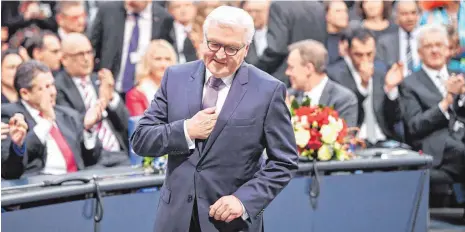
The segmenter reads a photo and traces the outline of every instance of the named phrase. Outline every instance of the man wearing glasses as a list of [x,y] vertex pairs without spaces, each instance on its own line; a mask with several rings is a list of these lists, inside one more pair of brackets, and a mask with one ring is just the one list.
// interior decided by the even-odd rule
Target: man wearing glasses
[[[244,61],[254,34],[254,25],[252,17],[242,9],[225,6],[221,6],[212,11],[207,17],[204,24],[203,60],[172,66],[167,69],[161,85],[151,105],[139,122],[131,138],[131,143],[134,150],[138,155],[155,157],[168,154],[168,168],[156,216],[155,231],[262,231],[262,215],[265,208],[287,184],[292,178],[292,170],[296,170],[298,157],[289,112],[285,102],[286,86],[276,79]],[[265,148],[269,159],[264,167],[260,169],[260,157]]]
[[69,33],[77,32],[75,33],[84,33],[87,24],[86,20],[87,16],[83,2],[84,1],[59,1],[55,7],[57,14],[56,19],[58,26],[58,30],[57,32],[60,38],[60,39],[64,39]]

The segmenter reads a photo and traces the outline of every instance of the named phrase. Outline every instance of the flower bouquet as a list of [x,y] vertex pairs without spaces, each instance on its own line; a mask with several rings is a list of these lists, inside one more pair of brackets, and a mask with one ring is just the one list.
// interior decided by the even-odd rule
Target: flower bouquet
[[157,157],[144,157],[142,162],[142,166],[144,169],[146,173],[156,173],[163,174],[165,173],[168,159],[168,155],[163,155],[165,156]]
[[334,160],[342,161],[351,159],[353,155],[349,150],[350,147],[349,130],[344,120],[338,116],[338,112],[331,107],[319,105],[312,106],[309,97],[305,97],[300,105],[294,98],[291,103],[290,109],[291,113],[291,118],[296,138],[297,148],[300,155],[307,158],[309,160],[325,161]]

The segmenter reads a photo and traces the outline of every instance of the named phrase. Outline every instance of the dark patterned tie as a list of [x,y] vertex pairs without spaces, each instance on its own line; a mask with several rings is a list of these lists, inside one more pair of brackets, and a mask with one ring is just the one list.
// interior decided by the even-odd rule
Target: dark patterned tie
[[409,32],[407,32],[407,41],[406,56],[408,72],[407,75],[410,75],[413,70],[413,61],[411,47],[411,33]]
[[211,107],[215,107],[217,102],[219,92],[225,85],[222,79],[211,76],[208,81],[207,84],[207,88],[205,89],[205,93],[203,98],[202,109],[210,108]]
[[131,14],[134,18],[135,23],[130,40],[127,54],[126,61],[124,69],[122,85],[123,92],[125,93],[130,90],[133,86],[134,85],[135,67],[136,64],[131,60],[131,54],[135,52],[137,52],[139,40],[139,28],[138,21],[140,17],[141,16],[137,13]]

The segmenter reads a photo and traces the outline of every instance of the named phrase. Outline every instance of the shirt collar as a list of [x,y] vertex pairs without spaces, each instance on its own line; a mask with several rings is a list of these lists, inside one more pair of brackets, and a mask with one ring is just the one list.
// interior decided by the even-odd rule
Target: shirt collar
[[328,77],[326,75],[316,86],[309,91],[304,93],[310,97],[317,96],[321,96],[324,89],[328,81]]
[[177,30],[179,32],[190,32],[192,28],[192,25],[190,24],[186,26],[185,26],[180,23],[176,21],[174,21],[174,26],[175,30]]
[[438,74],[440,76],[442,80],[447,80],[449,76],[446,65],[445,65],[439,70],[435,70],[430,68],[423,64],[422,67],[422,68],[425,72],[430,78],[437,78]]
[[83,82],[87,84],[90,84],[91,82],[89,75],[88,77],[87,75],[84,79],[84,80],[80,77],[72,77],[72,79],[76,85],[77,85],[81,86]]
[[29,104],[26,101],[22,100],[21,101],[21,102],[29,113],[34,119],[35,120],[39,117],[40,111],[34,108]]
[[[226,77],[221,78],[224,83],[227,87],[229,87],[233,84],[232,83],[234,76],[234,74]],[[205,84],[206,84],[210,77],[214,75],[207,69],[209,68],[206,68],[205,77]]]
[[[399,28],[399,34],[401,39],[405,39],[409,38],[407,36],[407,32],[405,30],[400,27]],[[418,31],[417,28],[414,28],[412,32],[410,33],[411,35],[411,39],[412,39],[416,38],[417,32]]]
[[[152,3],[149,3],[144,10],[139,13],[140,18],[146,19],[150,19],[152,16]],[[129,10],[127,10],[127,15],[130,15],[134,13],[135,12],[133,12]]]

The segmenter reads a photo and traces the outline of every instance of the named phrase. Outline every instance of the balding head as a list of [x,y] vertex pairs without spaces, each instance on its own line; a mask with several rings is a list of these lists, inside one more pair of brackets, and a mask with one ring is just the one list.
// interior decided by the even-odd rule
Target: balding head
[[63,56],[62,63],[65,69],[72,77],[81,76],[87,76],[92,72],[94,64],[94,54],[92,46],[89,40],[85,35],[78,33],[70,33],[64,38],[62,42],[62,46]]
[[295,50],[299,52],[303,64],[311,63],[314,67],[316,72],[321,73],[325,72],[328,56],[327,51],[323,44],[315,40],[308,39],[294,43],[289,46],[289,51],[291,52]]

